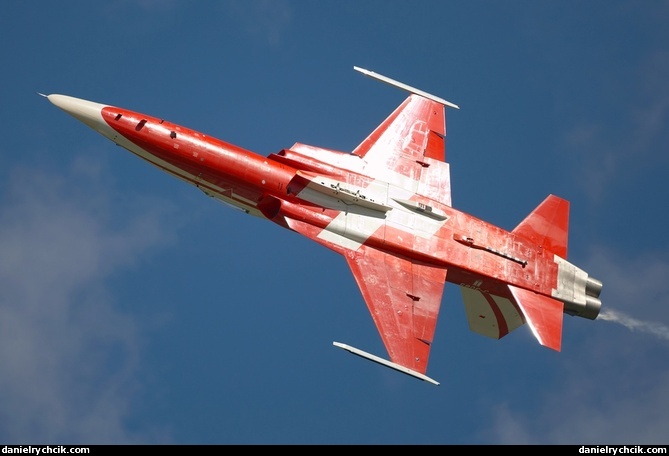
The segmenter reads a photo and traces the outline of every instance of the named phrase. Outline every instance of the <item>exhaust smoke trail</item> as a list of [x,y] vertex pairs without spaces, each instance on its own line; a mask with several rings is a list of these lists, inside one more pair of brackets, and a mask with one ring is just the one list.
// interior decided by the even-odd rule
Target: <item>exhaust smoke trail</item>
[[650,334],[669,341],[669,327],[660,323],[644,321],[638,320],[618,311],[604,310],[599,314],[598,319],[618,323],[633,331],[639,331]]

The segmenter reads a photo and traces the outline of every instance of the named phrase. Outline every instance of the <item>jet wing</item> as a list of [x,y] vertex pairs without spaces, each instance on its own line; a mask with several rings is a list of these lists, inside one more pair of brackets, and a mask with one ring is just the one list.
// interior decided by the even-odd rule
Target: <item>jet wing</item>
[[356,155],[374,160],[376,155],[382,155],[386,158],[392,160],[393,156],[383,153],[387,150],[396,150],[416,159],[422,159],[424,155],[437,160],[445,161],[444,139],[445,133],[445,111],[443,105],[416,95],[411,95],[352,152]]
[[417,95],[411,95],[366,138],[352,151],[353,155],[363,158],[367,165],[364,170],[365,174],[382,180],[396,186],[447,205],[451,207],[450,167],[445,161],[445,143],[446,127],[444,106],[436,102]]
[[364,246],[356,252],[345,256],[360,289],[392,362],[422,374],[426,373],[429,356],[438,317],[447,270],[423,265]]
[[[352,169],[372,181],[361,192],[369,190],[374,194],[373,208],[368,197],[361,203],[357,192],[350,198],[332,194],[331,188],[339,189],[328,178],[300,171],[296,177],[296,184],[291,193],[312,204],[340,211],[326,227],[311,225],[304,218],[289,213],[289,205],[282,202],[281,218],[273,220],[343,255],[352,271],[390,358],[390,362],[344,344],[334,344],[358,355],[432,383],[437,382],[425,376],[447,274],[446,269],[425,265],[406,256],[401,257],[369,246],[366,242],[371,237],[393,236],[410,245],[425,242],[436,234],[447,218],[430,204],[413,202],[414,197],[431,200],[443,205],[451,206],[449,165],[445,162],[445,106],[434,99],[412,94],[392,113],[353,151],[352,156],[361,158]],[[331,152],[309,151],[310,158],[337,167]],[[337,205],[328,203],[327,198],[337,198]],[[318,199],[312,192],[318,189]]]
[[285,216],[284,220],[289,228],[329,248],[345,257],[363,296],[392,363],[353,347],[335,342],[334,344],[355,354],[429,382],[439,384],[425,375],[439,312],[447,273],[447,269],[428,266],[389,254],[361,244],[356,250],[339,245],[336,241],[338,234],[325,239],[317,234],[322,230],[311,225]]

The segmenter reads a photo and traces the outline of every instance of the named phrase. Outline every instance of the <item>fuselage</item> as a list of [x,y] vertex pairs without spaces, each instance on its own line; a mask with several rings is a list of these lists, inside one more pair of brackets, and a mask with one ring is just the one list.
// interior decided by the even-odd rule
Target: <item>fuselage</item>
[[546,296],[556,295],[559,265],[553,253],[529,242],[524,238],[453,208],[441,201],[436,201],[365,174],[364,160],[347,153],[310,148],[310,155],[288,149],[265,157],[218,139],[162,119],[124,109],[59,95],[49,95],[50,101],[122,147],[161,169],[199,188],[208,195],[240,208],[250,214],[269,219],[287,228],[281,215],[286,215],[321,230],[324,242],[342,243],[350,250],[362,244],[415,262],[448,269],[447,282],[499,294],[508,283]]

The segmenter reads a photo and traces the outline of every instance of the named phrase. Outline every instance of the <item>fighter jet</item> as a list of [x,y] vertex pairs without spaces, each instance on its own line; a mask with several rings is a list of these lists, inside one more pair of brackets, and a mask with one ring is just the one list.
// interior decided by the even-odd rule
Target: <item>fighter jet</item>
[[550,194],[510,232],[452,207],[449,164],[445,162],[446,108],[458,109],[457,105],[393,79],[355,66],[354,70],[408,92],[408,97],[350,153],[299,143],[265,157],[167,120],[126,109],[58,94],[44,95],[51,103],[145,161],[203,191],[207,195],[305,236],[342,255],[350,268],[387,351],[389,360],[337,341],[332,344],[367,359],[436,385],[440,384],[426,374],[445,283],[455,284],[461,291],[470,330],[498,340],[526,323],[540,344],[560,352],[564,314],[595,320],[600,312],[602,283],[567,260],[569,201]]

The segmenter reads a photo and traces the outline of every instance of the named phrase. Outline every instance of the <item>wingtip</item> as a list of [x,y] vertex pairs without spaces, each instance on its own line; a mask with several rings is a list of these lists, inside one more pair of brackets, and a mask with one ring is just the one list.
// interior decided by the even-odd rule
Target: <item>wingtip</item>
[[444,106],[456,109],[460,109],[459,106],[444,99],[431,94],[388,77],[366,69],[356,66],[352,67],[360,73],[388,84],[436,102]]
[[384,359],[349,345],[334,341],[333,340],[333,345],[358,356],[382,365],[432,384],[439,387],[440,383],[424,374],[413,370],[407,367]]

